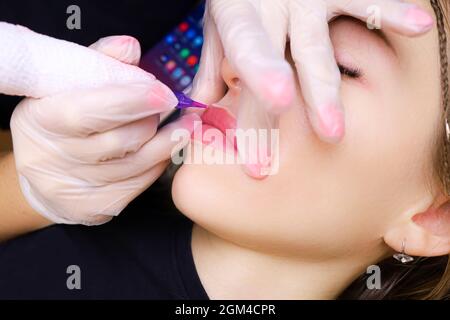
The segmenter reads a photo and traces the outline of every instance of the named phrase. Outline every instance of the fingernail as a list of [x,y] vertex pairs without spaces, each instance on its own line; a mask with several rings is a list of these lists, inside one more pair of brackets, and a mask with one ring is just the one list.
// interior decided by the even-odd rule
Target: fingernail
[[[119,45],[118,42],[118,38],[121,38],[117,36],[109,36],[99,39],[98,41],[91,45],[91,47],[95,47],[97,49],[102,49],[106,47],[116,46]],[[121,42],[120,45],[122,45]]]
[[422,9],[416,6],[412,6],[411,8],[407,10],[405,18],[407,23],[420,31],[425,31],[429,29],[433,26],[434,22],[433,18],[429,13]]
[[122,56],[124,60],[131,64],[138,64],[141,56],[141,50],[139,42],[135,38],[127,36],[121,36],[117,41],[121,42],[122,48]]
[[110,45],[121,51],[117,53],[122,59],[122,60],[126,61],[131,64],[137,64],[139,61],[141,53],[140,46],[139,42],[135,38],[128,36],[116,36],[111,39]]
[[345,131],[344,116],[341,110],[335,105],[331,104],[332,105],[326,105],[320,108],[319,107],[318,122],[320,133],[326,142],[335,143],[341,140],[344,135]]
[[257,180],[261,180],[267,178],[268,176],[267,172],[268,170],[267,168],[260,164],[245,164],[244,166],[246,174],[252,178]]
[[258,148],[254,148],[257,150],[254,150],[255,154],[242,154],[238,148],[239,156],[243,157],[244,163],[244,170],[247,175],[254,179],[260,180],[265,178],[269,175],[271,171],[272,157],[268,152],[267,148],[262,146],[258,146]]
[[154,108],[162,108],[161,112],[170,110],[175,108],[178,104],[178,100],[172,91],[165,85],[159,81],[155,81],[151,86],[150,90],[149,99],[148,101],[150,106]]
[[263,76],[263,89],[262,93],[264,96],[265,100],[269,102],[270,111],[276,114],[282,113],[292,105],[294,98],[295,90],[293,74],[289,73],[271,72]]
[[110,36],[101,39],[92,46],[91,47],[101,51],[105,51],[109,52],[113,56],[120,57],[124,61],[135,64],[139,62],[140,57],[141,53],[139,41],[134,38],[130,36]]

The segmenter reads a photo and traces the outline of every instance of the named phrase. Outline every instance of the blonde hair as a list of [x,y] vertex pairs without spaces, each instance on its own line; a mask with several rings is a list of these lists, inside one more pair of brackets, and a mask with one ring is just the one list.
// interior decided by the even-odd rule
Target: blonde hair
[[[367,275],[361,277],[345,290],[339,299],[409,299],[432,300],[450,300],[450,257],[446,256],[416,259],[411,265],[403,265],[390,258],[383,261],[379,264],[383,272],[383,287],[379,290],[368,290],[366,286]],[[434,159],[435,164],[434,177],[440,182],[442,190],[447,196],[450,202],[450,142],[447,136],[446,123],[450,124],[448,60],[449,52],[449,42],[447,37],[450,32],[450,5],[449,0],[429,0],[435,12],[439,38],[439,50],[441,74],[442,108],[442,126],[437,129],[436,153]]]

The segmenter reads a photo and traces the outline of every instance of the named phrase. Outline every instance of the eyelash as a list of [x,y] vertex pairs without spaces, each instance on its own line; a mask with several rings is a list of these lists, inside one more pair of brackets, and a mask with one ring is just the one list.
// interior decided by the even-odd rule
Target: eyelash
[[339,69],[341,74],[343,77],[347,77],[353,79],[357,79],[361,78],[362,74],[361,70],[357,68],[353,68],[341,65],[342,64],[338,64]]

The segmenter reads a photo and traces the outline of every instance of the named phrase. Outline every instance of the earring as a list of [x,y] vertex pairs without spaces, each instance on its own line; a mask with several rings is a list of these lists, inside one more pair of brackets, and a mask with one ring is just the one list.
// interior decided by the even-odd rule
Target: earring
[[447,141],[450,141],[450,127],[448,119],[445,119],[445,125],[446,133]]
[[406,242],[404,238],[402,241],[402,249],[401,253],[397,253],[393,255],[393,259],[394,258],[404,264],[411,262],[415,259],[405,253],[405,248]]

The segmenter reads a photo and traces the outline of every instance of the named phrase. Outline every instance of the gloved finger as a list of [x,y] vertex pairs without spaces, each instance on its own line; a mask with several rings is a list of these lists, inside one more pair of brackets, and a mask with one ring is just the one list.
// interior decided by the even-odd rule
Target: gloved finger
[[[350,15],[365,21],[371,17],[375,19],[379,18],[382,30],[390,30],[404,35],[411,36],[419,35],[431,29],[434,22],[433,16],[425,10],[416,4],[408,3],[395,0],[380,0],[376,1],[370,0],[357,0],[359,1],[337,0],[335,6],[331,6],[330,12],[334,15],[343,14]],[[373,16],[377,14],[378,17]]]
[[[137,151],[146,143],[153,138],[156,133],[159,122],[159,115],[154,115],[108,131],[91,135],[87,137],[80,138],[72,137],[68,137],[60,139],[56,142],[59,147],[64,149],[64,153],[76,160],[78,162],[89,164],[97,164],[112,159],[125,157],[128,153],[132,153]],[[96,172],[92,172],[93,177],[97,176]]]
[[253,5],[247,1],[235,0],[215,0],[210,2],[211,13],[216,23],[218,32],[222,41],[226,57],[229,61],[231,66],[238,74],[243,82],[258,96],[265,101],[271,112],[278,113],[291,106],[295,92],[293,72],[288,63],[284,60],[284,55],[280,55],[273,47],[269,37]]
[[[96,211],[97,215],[86,217],[82,224],[89,225],[98,225],[109,221],[112,216],[118,216],[128,205],[133,200],[149,187],[162,175],[168,164],[168,161],[162,161],[141,175],[112,184],[106,184],[97,188],[96,198],[101,203],[106,203],[109,205],[102,207],[101,211]],[[111,199],[115,199],[112,202]]]
[[259,6],[256,6],[257,13],[261,18],[261,23],[269,38],[273,48],[278,56],[283,57],[285,56],[286,43],[287,39],[289,22],[289,8],[287,0],[272,0],[261,2]]
[[[163,162],[153,167],[142,175],[128,180],[120,181],[116,183],[91,185],[90,193],[86,195],[83,201],[78,203],[75,211],[71,200],[62,201],[62,207],[59,211],[59,215],[49,215],[47,211],[46,216],[51,220],[58,223],[73,224],[79,224],[91,226],[103,224],[111,220],[114,216],[118,216],[126,207],[132,201],[153,183],[164,171],[167,166],[167,162]],[[78,180],[79,186],[72,186],[73,193],[86,188],[84,186],[85,180]],[[68,193],[64,195],[72,198],[72,193]],[[90,214],[79,214],[79,212],[92,213]],[[106,205],[96,206],[96,204],[108,204]]]
[[334,52],[330,38],[325,8],[319,8],[315,3],[300,1],[291,1],[290,9],[291,15],[291,23],[290,32],[292,56],[295,63],[298,74],[303,96],[307,105],[308,113],[312,126],[320,139],[326,142],[335,143],[341,140],[345,132],[344,114],[340,99],[340,90],[341,76],[334,57]]
[[24,27],[0,22],[0,36],[2,47],[0,51],[0,92],[6,94],[40,98],[77,89],[99,87],[112,84],[126,84],[136,82],[143,82],[155,80],[154,76],[135,66],[128,65],[91,49],[66,41],[60,40],[36,33]]
[[107,131],[141,119],[173,109],[179,102],[170,90],[158,80],[148,82],[138,83],[127,85],[115,85],[93,89],[78,90],[76,97],[72,93],[53,96],[41,99],[28,112],[32,113],[34,117],[43,128],[50,132],[67,136],[85,137],[91,134]]
[[[90,179],[95,176],[95,181],[91,182],[112,183],[128,179],[139,176],[143,174],[159,163],[169,160],[175,154],[188,144],[192,133],[197,125],[201,124],[200,117],[196,114],[187,114],[176,121],[164,127],[149,141],[134,153],[130,153],[121,159],[113,159],[102,163],[101,166],[95,165],[89,170],[82,169],[82,179]],[[78,175],[75,171],[72,175]]]
[[100,39],[89,47],[90,48],[97,51],[109,56],[122,62],[128,64],[134,65],[138,65],[141,57],[141,48],[138,40],[133,37],[129,36],[108,36]]
[[199,69],[194,79],[191,95],[194,100],[200,101],[206,104],[210,104],[219,101],[223,96],[226,90],[224,82],[221,75],[221,63],[224,58],[224,54],[221,41],[215,24],[210,14],[209,5],[206,8],[204,19],[204,44],[202,49],[201,58]]

